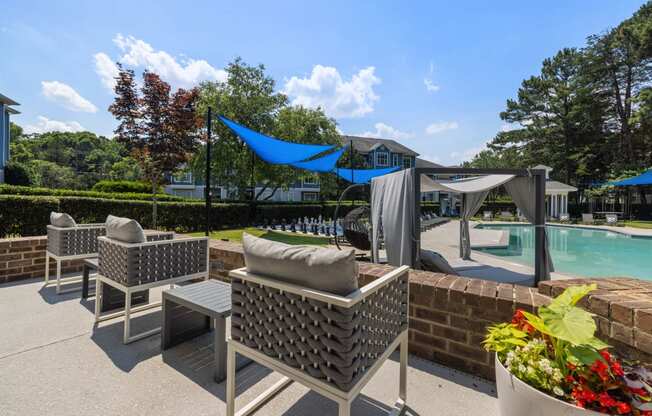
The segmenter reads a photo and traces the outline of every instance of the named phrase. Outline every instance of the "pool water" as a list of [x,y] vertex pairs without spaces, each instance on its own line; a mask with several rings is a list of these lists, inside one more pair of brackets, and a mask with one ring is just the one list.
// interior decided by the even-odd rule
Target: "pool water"
[[[636,237],[604,230],[548,225],[546,228],[555,271],[573,275],[591,277],[634,277],[652,281],[652,238]],[[479,250],[518,263],[534,267],[534,227],[529,225],[500,225],[482,224],[478,228],[509,231],[509,246],[505,248],[488,248]]]

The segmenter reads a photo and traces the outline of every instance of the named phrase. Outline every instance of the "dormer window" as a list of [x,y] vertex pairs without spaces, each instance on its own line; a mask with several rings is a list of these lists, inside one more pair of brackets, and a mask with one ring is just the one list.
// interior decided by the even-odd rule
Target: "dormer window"
[[376,152],[376,166],[389,166],[389,154],[386,152]]

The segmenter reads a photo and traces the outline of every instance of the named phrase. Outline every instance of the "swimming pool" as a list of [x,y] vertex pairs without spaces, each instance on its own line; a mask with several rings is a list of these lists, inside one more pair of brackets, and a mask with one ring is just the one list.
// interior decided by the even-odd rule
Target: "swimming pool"
[[[652,238],[636,237],[605,230],[549,225],[546,228],[555,271],[573,275],[592,277],[634,277],[652,281]],[[482,224],[478,228],[509,231],[509,246],[504,248],[487,248],[478,250],[522,264],[534,267],[534,227],[529,225],[502,225]]]

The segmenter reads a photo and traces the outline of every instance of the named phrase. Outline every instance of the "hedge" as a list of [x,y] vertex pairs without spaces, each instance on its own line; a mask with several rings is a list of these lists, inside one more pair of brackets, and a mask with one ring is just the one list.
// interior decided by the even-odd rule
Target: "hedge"
[[50,197],[30,196],[10,196],[0,195],[0,237],[19,235],[27,236],[36,235],[42,235],[46,233],[46,225],[49,221],[50,212],[58,210],[59,206],[59,202],[57,198]]
[[[92,191],[88,191],[65,189],[56,189],[33,187],[0,184],[0,195],[30,195],[64,197],[84,197],[110,199],[129,200],[136,200],[149,201],[153,199],[153,194],[139,193],[109,193]],[[157,201],[188,201],[188,199],[176,196],[165,194],[156,194]]]
[[[101,180],[92,186],[92,191],[108,193],[137,193],[150,194],[152,190],[152,185],[148,183],[140,181],[116,180]],[[158,190],[159,194],[161,190],[159,186]]]

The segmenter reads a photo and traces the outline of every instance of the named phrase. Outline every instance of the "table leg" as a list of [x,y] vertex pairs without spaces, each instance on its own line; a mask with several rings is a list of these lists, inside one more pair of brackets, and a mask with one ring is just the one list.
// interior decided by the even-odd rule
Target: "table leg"
[[82,299],[86,300],[88,298],[89,282],[89,277],[90,269],[88,265],[84,264],[83,267],[83,271],[82,292]]
[[214,323],[214,349],[215,371],[214,377],[215,381],[219,383],[223,381],[226,377],[227,354],[226,333],[226,319],[223,317],[216,317]]
[[101,306],[103,295],[103,285],[102,281],[98,278],[96,278],[95,307],[95,321],[96,325],[98,323],[100,318]]
[[165,350],[170,346],[171,333],[172,329],[170,325],[170,315],[171,305],[168,305],[168,301],[164,295],[162,301],[162,314],[163,320],[161,328],[161,350]]

